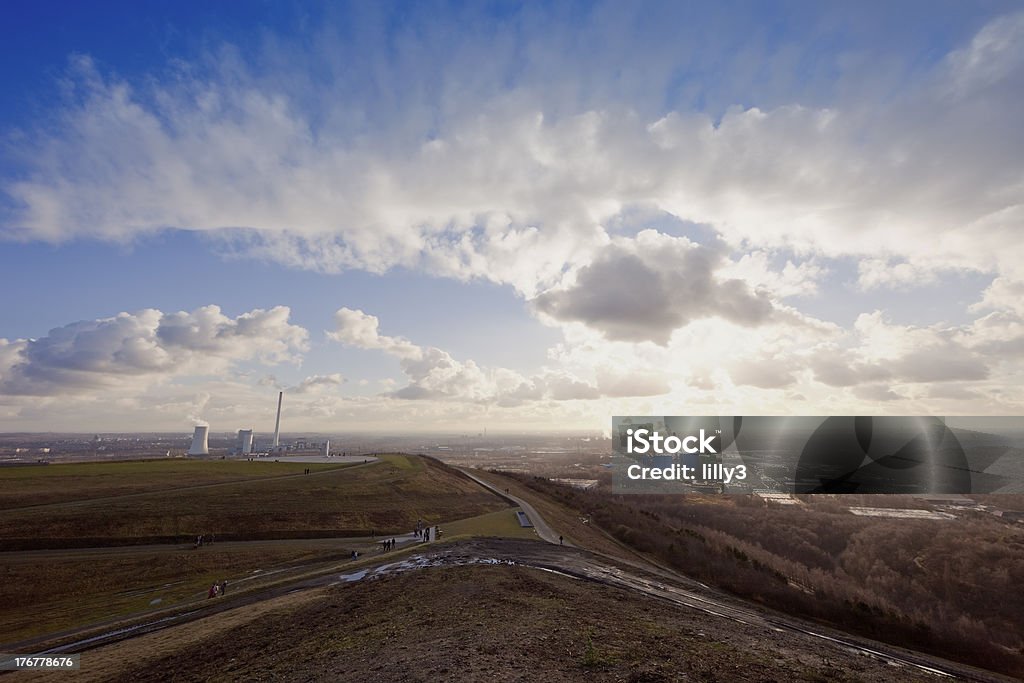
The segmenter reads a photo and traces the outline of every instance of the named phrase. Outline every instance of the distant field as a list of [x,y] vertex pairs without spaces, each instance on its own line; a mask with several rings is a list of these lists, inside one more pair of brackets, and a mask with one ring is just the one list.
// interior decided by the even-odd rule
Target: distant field
[[[202,534],[214,534],[221,540],[343,535],[396,534],[410,531],[418,519],[434,524],[481,515],[508,507],[503,501],[444,465],[418,456],[382,456],[382,462],[364,466],[319,470],[317,465],[264,463],[196,462],[199,470],[181,476],[185,486],[193,486],[207,475],[232,477],[230,465],[261,465],[250,472],[271,472],[263,477],[211,487],[161,491],[97,500],[0,511],[0,549],[63,547],[181,541]],[[19,469],[7,476],[21,475],[20,484],[43,491],[55,489],[54,473],[71,487],[86,491],[89,485],[73,482],[77,468],[87,476],[94,464],[36,467],[38,482]],[[152,474],[145,463],[118,463],[124,470],[113,469],[122,487],[152,485]],[[313,475],[270,479],[275,467],[313,468]]]
[[308,467],[316,471],[347,466],[335,464],[278,463],[266,461],[208,460],[167,459],[112,462],[100,462],[11,467],[0,467],[0,510],[29,506],[167,490],[185,487],[299,474]]

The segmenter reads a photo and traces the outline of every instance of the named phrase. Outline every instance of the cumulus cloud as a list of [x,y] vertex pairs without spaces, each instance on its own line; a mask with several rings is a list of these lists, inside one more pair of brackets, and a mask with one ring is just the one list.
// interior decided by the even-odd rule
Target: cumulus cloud
[[665,345],[674,330],[697,318],[716,316],[744,325],[756,325],[768,320],[774,308],[766,294],[752,292],[745,282],[735,279],[718,279],[715,272],[726,260],[722,248],[701,246],[683,237],[674,237],[646,229],[634,239],[615,241],[598,253],[592,263],[581,268],[572,286],[545,291],[532,301],[538,310],[558,320],[580,322],[599,330],[612,340],[637,341],[651,340]]
[[301,394],[318,392],[330,387],[339,386],[346,382],[345,378],[339,373],[331,373],[324,375],[315,374],[305,378],[293,387],[289,388],[288,392]]
[[730,371],[731,378],[736,384],[748,385],[764,389],[777,389],[787,387],[796,381],[793,370],[792,364],[779,359],[762,359],[758,361],[741,360],[734,364]]
[[985,290],[981,301],[972,306],[971,310],[976,312],[981,311],[1004,310],[1020,318],[1024,318],[1024,280],[1016,280],[1006,277],[997,277]]
[[405,339],[379,334],[379,319],[360,310],[341,308],[335,315],[336,329],[327,333],[330,339],[358,348],[382,351],[398,359],[409,384],[389,392],[388,396],[410,400],[455,400],[493,404],[506,407],[547,400],[559,401],[590,400],[605,397],[631,397],[667,394],[670,388],[666,379],[654,369],[617,369],[604,365],[590,370],[595,379],[589,381],[566,371],[546,368],[529,376],[506,368],[485,368],[470,360],[459,360],[440,348],[418,346]]
[[[335,329],[327,332],[329,339],[357,348],[382,351],[399,359],[402,370],[409,380],[409,385],[393,391],[390,395],[399,398],[412,400],[454,398],[469,400],[485,400],[496,395],[498,379],[491,373],[486,373],[472,361],[460,362],[443,350],[433,347],[421,347],[403,338],[382,335],[379,330],[379,319],[360,310],[341,308],[335,314]],[[518,384],[523,381],[510,372],[505,381],[511,379]]]
[[[663,398],[731,402],[742,412],[775,406],[768,397],[803,396],[826,409],[866,401],[959,396],[1012,406],[1024,354],[1023,129],[1017,120],[1024,101],[1024,13],[992,20],[910,84],[856,98],[733,98],[753,105],[695,111],[622,106],[620,97],[590,97],[583,106],[547,80],[504,92],[451,85],[505,82],[489,60],[466,58],[436,80],[438,100],[409,107],[402,88],[376,96],[399,104],[378,116],[334,92],[339,70],[326,69],[323,82],[256,73],[233,56],[220,69],[193,69],[188,64],[132,82],[102,71],[86,57],[76,58],[67,79],[69,98],[36,128],[11,137],[11,159],[20,167],[1,186],[8,200],[0,230],[6,237],[57,242],[85,237],[122,241],[170,228],[200,231],[219,249],[319,271],[412,269],[462,280],[482,279],[508,286],[565,336],[550,352],[548,365],[531,374],[486,367],[381,331],[380,320],[357,309],[339,309],[330,340],[394,356],[406,383],[382,382],[373,410],[394,398],[504,407],[540,416],[552,401],[599,401],[612,397],[657,410]],[[0,394],[75,392],[223,368],[241,360],[288,361],[306,346],[305,331],[287,323],[287,308],[228,318],[212,307],[189,313],[141,312],[60,327],[39,340],[0,340]],[[831,267],[854,263],[862,292],[938,282],[951,271],[982,272],[994,277],[968,322],[902,325],[877,312],[861,315],[849,330],[800,315],[786,298],[813,296]],[[343,380],[325,369],[305,381],[318,410],[350,415],[349,406],[323,389]],[[667,215],[676,224],[633,233],[638,212],[645,224]],[[519,59],[507,44],[493,49]],[[488,79],[473,70],[485,61]]]
[[364,312],[343,307],[334,313],[335,328],[327,332],[329,339],[358,348],[380,350],[403,359],[419,359],[422,355],[422,349],[409,341],[399,337],[382,336],[379,331],[379,319]]
[[52,330],[45,336],[35,340],[0,341],[0,392],[9,394],[48,395],[92,390],[180,375],[221,372],[238,361],[253,360],[268,364],[294,361],[307,345],[307,331],[288,322],[290,310],[282,305],[268,310],[257,309],[233,318],[224,315],[218,306],[210,305],[188,312],[164,313],[153,308],[102,319],[75,322]]
[[[463,98],[420,136],[392,118],[355,136],[343,125],[345,106],[325,90],[299,93],[241,68],[196,77],[185,69],[169,78],[130,83],[102,73],[84,56],[74,63],[74,94],[54,124],[22,136],[15,149],[26,171],[3,186],[15,209],[3,226],[8,235],[56,241],[83,236],[120,240],[170,227],[215,233],[231,248],[297,266],[333,271],[356,268],[379,272],[402,265],[461,279],[477,277],[511,285],[528,298],[562,284],[565,270],[588,266],[599,253],[612,262],[606,227],[631,206],[644,205],[687,221],[711,226],[731,245],[873,259],[864,270],[865,285],[881,284],[879,263],[897,263],[889,274],[900,282],[950,268],[1019,274],[1020,223],[1024,220],[1020,165],[1024,136],[1016,116],[1022,104],[1024,14],[996,18],[914,85],[884,102],[843,102],[832,107],[785,104],[769,107],[732,107],[719,116],[676,110],[654,120],[606,101],[578,111],[547,112],[549,97],[531,92]],[[629,258],[619,254],[619,268],[629,268]]]
[[878,401],[890,401],[899,400],[905,398],[885,385],[863,385],[854,388],[854,394],[860,399],[873,402]]
[[[818,381],[831,386],[846,387],[886,381],[891,384],[906,383],[929,383],[986,380],[1005,358],[992,352],[980,321],[966,327],[896,325],[886,319],[880,310],[857,317],[852,338],[845,346],[831,345],[820,347],[809,360],[809,365]],[[1024,336],[1024,329],[1017,332]]]
[[716,272],[720,278],[741,280],[756,290],[767,291],[780,298],[813,296],[818,293],[820,280],[828,274],[829,270],[814,258],[797,262],[790,258],[779,268],[773,265],[773,253],[765,250],[757,250],[744,254],[737,260],[723,264]]
[[920,286],[931,284],[938,280],[938,272],[926,266],[918,266],[909,262],[891,262],[885,259],[870,259],[862,259],[858,264],[858,283],[860,287],[866,290],[885,288],[904,288]]

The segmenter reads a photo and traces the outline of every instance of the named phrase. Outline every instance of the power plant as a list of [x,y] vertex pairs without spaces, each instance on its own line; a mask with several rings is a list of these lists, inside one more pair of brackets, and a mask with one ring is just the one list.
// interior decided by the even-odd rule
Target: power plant
[[209,427],[206,425],[196,425],[194,431],[193,440],[190,448],[186,454],[190,456],[209,455],[208,442],[208,433]]
[[272,447],[275,451],[279,448],[280,442],[280,427],[281,411],[283,396],[283,391],[279,391],[279,396],[276,421]]
[[251,428],[246,430],[238,430],[237,437],[236,450],[239,455],[246,455],[252,453],[254,441],[254,432]]
[[[215,442],[215,450],[231,456],[253,456],[260,457],[272,454],[310,455],[318,454],[322,457],[329,457],[331,453],[331,444],[329,438],[322,441],[309,439],[302,437],[295,439],[287,445],[282,445],[280,436],[281,416],[283,401],[283,391],[279,391],[274,433],[272,443],[268,446],[264,441],[261,446],[256,443],[254,429],[238,429],[234,447],[225,449],[222,441]],[[208,440],[209,425],[196,425],[191,446],[187,452],[187,456],[210,456]]]

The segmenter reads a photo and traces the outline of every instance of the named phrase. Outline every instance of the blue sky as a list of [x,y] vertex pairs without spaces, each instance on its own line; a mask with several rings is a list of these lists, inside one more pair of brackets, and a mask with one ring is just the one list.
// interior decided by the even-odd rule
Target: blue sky
[[350,424],[443,430],[480,420],[513,428],[604,427],[610,414],[670,414],[686,408],[720,413],[873,411],[1011,413],[1022,406],[1009,390],[1020,378],[1022,265],[1024,17],[1014,2],[908,2],[864,8],[851,3],[71,3],[41,2],[8,6],[0,37],[0,267],[7,283],[0,304],[0,430],[117,428],[123,414],[142,427],[185,430],[197,416],[226,431],[263,418],[274,384],[293,390],[298,428],[343,430]]

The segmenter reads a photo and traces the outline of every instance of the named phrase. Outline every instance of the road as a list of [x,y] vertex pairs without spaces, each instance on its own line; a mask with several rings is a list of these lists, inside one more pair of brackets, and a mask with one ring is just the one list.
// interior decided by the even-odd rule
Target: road
[[498,488],[466,469],[457,468],[462,472],[482,486],[520,507],[528,516],[540,538],[550,543],[567,546],[574,547],[572,543],[564,539],[550,527],[543,518],[529,502],[519,497]]

